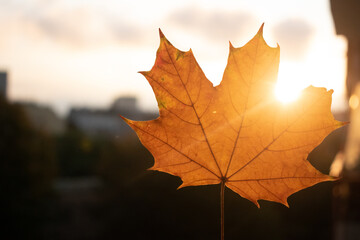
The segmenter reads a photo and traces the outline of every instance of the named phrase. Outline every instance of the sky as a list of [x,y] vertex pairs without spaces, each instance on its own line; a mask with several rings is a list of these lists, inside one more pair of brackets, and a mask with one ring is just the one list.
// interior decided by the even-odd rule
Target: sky
[[154,63],[156,51],[159,45],[158,29],[160,28],[172,44],[184,52],[191,49],[207,77],[216,85],[220,83],[227,60],[229,48],[229,41],[236,47],[242,46],[255,35],[262,23],[265,23],[264,38],[270,46],[280,45],[280,65],[277,92],[292,96],[309,85],[334,89],[333,109],[338,110],[345,106],[344,83],[346,64],[346,39],[336,35],[328,0],[270,0],[234,0],[212,1],[207,0],[159,1],[140,0],[136,1],[112,0],[0,0],[0,69],[9,73],[8,95],[11,101],[31,101],[52,107],[64,116],[71,107],[93,107],[100,108],[109,106],[117,96],[136,96],[139,100],[139,106],[144,110],[156,110],[156,101],[151,88],[143,76],[136,72],[150,70]]

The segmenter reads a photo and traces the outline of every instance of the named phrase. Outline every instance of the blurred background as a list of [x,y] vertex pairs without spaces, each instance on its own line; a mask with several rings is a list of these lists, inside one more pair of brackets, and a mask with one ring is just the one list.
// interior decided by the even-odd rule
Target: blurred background
[[208,78],[216,85],[220,83],[227,60],[229,41],[236,47],[242,46],[254,36],[261,24],[265,21],[264,38],[270,46],[280,45],[281,53],[278,83],[274,93],[281,101],[292,101],[301,90],[309,85],[334,89],[332,110],[337,120],[351,121],[350,125],[334,132],[308,156],[311,163],[323,173],[343,176],[341,181],[331,183],[323,183],[297,193],[289,198],[290,209],[276,203],[261,201],[261,209],[229,190],[225,194],[225,235],[227,239],[324,239],[342,240],[360,239],[360,182],[359,178],[360,114],[359,106],[360,90],[357,83],[360,79],[360,4],[355,0],[316,0],[289,1],[283,0],[221,1],[182,1],[54,0],[0,0],[0,205],[1,233],[7,239],[220,239],[219,186],[189,187],[176,191],[182,180],[164,173],[145,170],[153,165],[153,158],[118,115],[137,120],[155,119],[158,115],[156,101],[150,86],[137,71],[151,70],[159,43],[158,28],[162,30],[169,40],[182,51],[191,47],[197,60]]

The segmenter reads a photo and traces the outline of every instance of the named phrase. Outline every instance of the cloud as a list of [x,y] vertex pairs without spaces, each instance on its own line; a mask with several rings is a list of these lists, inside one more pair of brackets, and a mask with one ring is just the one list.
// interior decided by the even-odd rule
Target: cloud
[[124,19],[108,19],[107,23],[112,35],[115,39],[117,41],[128,44],[139,44],[143,43],[145,39],[144,38],[145,34],[149,32],[149,30],[144,26],[143,26],[136,24],[132,24],[127,21]]
[[[92,15],[85,9],[75,9],[70,11],[60,11],[62,10],[51,11],[37,12],[36,14],[26,15],[24,17],[24,21],[29,25],[40,31],[45,37],[49,38],[54,41],[60,41],[65,42],[69,44],[82,44],[91,43],[95,40],[93,35],[88,33],[91,31],[91,23],[96,21]],[[97,39],[100,37],[95,35],[95,38]]]
[[110,19],[105,16],[107,15],[94,9],[83,6],[69,11],[59,10],[54,12],[50,11],[33,16],[32,22],[45,36],[57,41],[61,41],[69,44],[78,46],[85,45],[85,46],[92,45],[103,44],[114,40],[124,44],[131,44],[140,39],[139,34],[139,27],[127,23],[123,20],[118,20],[119,22],[115,23]]
[[[105,7],[97,1],[91,1],[87,4],[68,4],[64,1],[55,0],[51,1],[39,1],[28,1],[30,2],[17,1],[6,5],[6,11],[0,9],[0,13],[6,13],[8,16],[5,22],[15,21],[17,25],[15,29],[20,29],[22,38],[35,40],[47,40],[59,44],[77,48],[84,48],[115,43],[127,46],[138,46],[149,42],[149,36],[153,36],[154,29],[164,24],[175,26],[175,29],[182,29],[188,31],[192,34],[204,39],[208,42],[221,41],[221,43],[229,40],[236,41],[245,33],[253,33],[255,29],[259,27],[250,13],[217,9],[207,9],[195,7],[187,7],[175,10],[167,15],[166,13],[162,13],[160,18],[155,16],[150,22],[143,21],[134,17],[130,14],[125,14],[127,10],[122,10],[121,3],[117,11]],[[137,13],[136,9],[131,8],[127,11],[134,11]]]
[[208,40],[214,41],[234,39],[240,36],[251,29],[255,21],[254,17],[249,13],[245,12],[233,11],[227,11],[214,9],[210,10],[201,9],[197,7],[187,7],[174,12],[168,17],[168,21],[179,27],[192,31],[193,33],[201,35]]
[[281,48],[282,57],[292,60],[297,60],[303,58],[306,54],[308,50],[314,31],[310,24],[300,19],[288,19],[281,22],[274,27],[272,32],[273,32],[274,37],[278,42]]
[[131,45],[141,43],[142,38],[140,37],[144,27],[135,22],[127,21],[121,17],[113,18],[103,9],[99,9],[94,5],[89,4],[73,5],[67,5],[59,1],[33,1],[26,4],[7,4],[0,12],[6,14],[6,25],[12,25],[16,24],[16,28],[25,38],[46,39],[59,44],[63,44],[77,48],[93,46],[115,42],[120,44]]

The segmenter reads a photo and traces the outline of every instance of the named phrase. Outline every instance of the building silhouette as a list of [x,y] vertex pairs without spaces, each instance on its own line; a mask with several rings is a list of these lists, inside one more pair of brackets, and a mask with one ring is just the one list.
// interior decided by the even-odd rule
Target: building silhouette
[[133,120],[148,120],[157,118],[157,114],[153,112],[145,112],[139,109],[137,103],[137,98],[130,96],[132,97],[120,97],[114,100],[113,104],[108,109],[80,108],[71,108],[68,118],[70,125],[80,130],[89,136],[106,137],[114,137],[121,138],[129,136],[133,134],[133,132],[129,126],[120,118],[120,115]]
[[7,98],[7,72],[0,72],[0,96],[4,96],[2,97]]
[[56,135],[60,135],[64,133],[66,129],[66,122],[55,113],[51,107],[31,102],[16,102],[22,107],[26,114],[32,126],[36,129],[47,133]]

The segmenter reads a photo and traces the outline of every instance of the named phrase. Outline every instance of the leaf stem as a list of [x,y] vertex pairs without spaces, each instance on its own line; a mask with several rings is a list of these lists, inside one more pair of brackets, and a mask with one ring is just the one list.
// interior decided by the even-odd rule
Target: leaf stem
[[221,240],[224,240],[224,196],[225,184],[225,180],[222,180],[221,183],[220,196],[220,200],[221,216]]

